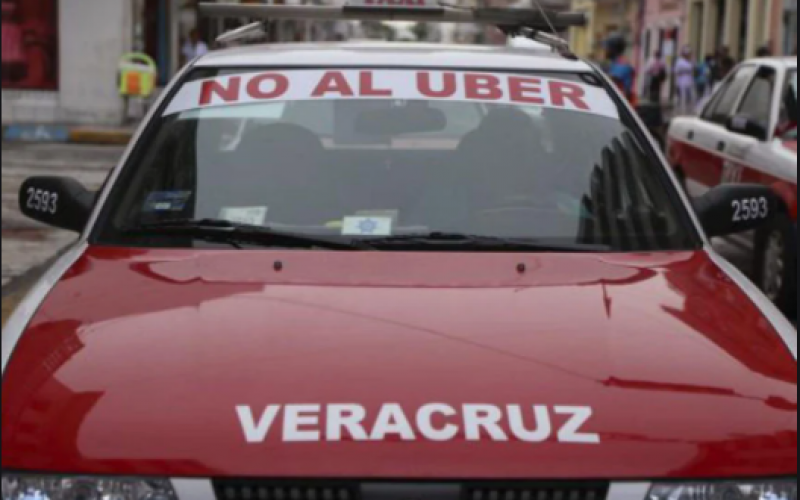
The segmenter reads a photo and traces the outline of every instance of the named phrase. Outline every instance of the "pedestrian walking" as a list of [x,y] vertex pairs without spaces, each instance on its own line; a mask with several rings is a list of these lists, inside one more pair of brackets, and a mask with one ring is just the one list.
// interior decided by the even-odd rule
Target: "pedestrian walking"
[[711,66],[709,61],[710,56],[703,59],[699,59],[695,68],[695,77],[696,93],[697,99],[702,99],[710,92],[711,82]]
[[648,99],[651,102],[657,104],[661,102],[662,89],[667,77],[667,68],[661,51],[656,51],[647,66],[646,71],[646,84]]
[[718,50],[716,55],[714,83],[722,82],[736,66],[736,61],[730,54],[730,50],[727,46],[723,46]]
[[613,37],[607,41],[606,45],[608,65],[607,72],[612,80],[613,80],[629,102],[634,103],[636,99],[634,89],[636,77],[636,71],[625,55],[627,48],[627,43],[622,37]]
[[692,60],[692,56],[691,49],[687,47],[682,50],[681,54],[676,63],[674,71],[676,83],[677,97],[677,103],[676,110],[679,115],[687,115],[693,112],[696,99],[695,66]]

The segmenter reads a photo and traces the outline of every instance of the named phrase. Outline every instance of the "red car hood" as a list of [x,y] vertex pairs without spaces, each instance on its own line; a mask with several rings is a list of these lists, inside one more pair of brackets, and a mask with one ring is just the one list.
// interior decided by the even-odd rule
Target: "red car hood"
[[[797,365],[789,350],[752,303],[703,253],[620,255],[392,254],[388,253],[135,251],[94,248],[78,261],[50,295],[17,347],[2,384],[2,468],[44,471],[189,476],[506,479],[710,477],[794,475],[797,469]],[[326,429],[327,410],[340,403],[364,408],[366,437],[348,429],[337,441]],[[501,412],[496,429],[467,429],[465,404]],[[453,432],[437,442],[420,430],[419,409],[437,409],[428,425]],[[514,407],[523,418],[523,429],[542,431],[538,439],[521,439],[510,423]],[[253,443],[247,441],[245,429],[267,423],[275,407],[274,423]],[[295,439],[287,439],[286,411],[294,411]],[[551,432],[534,415],[550,418]]]

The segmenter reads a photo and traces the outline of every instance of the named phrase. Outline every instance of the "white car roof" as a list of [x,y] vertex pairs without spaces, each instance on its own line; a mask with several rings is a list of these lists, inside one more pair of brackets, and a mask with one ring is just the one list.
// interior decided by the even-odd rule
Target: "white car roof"
[[302,67],[372,66],[377,67],[424,67],[499,70],[517,69],[549,71],[589,72],[594,70],[586,62],[569,60],[549,50],[535,50],[531,48],[512,48],[496,46],[424,44],[414,43],[359,42],[332,44],[271,44],[247,46],[211,52],[194,62],[197,67],[242,67],[251,66]]
[[767,66],[782,66],[786,67],[790,69],[797,69],[797,58],[793,57],[772,57],[768,58],[756,58],[745,62],[750,63],[761,64]]

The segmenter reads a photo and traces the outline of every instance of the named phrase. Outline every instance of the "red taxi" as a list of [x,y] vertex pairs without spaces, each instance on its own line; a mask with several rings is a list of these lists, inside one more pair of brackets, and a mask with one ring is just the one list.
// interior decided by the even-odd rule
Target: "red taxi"
[[[768,296],[787,314],[796,316],[797,252],[796,229],[797,203],[797,58],[750,60],[736,69],[705,105],[698,117],[679,117],[671,123],[668,148],[670,161],[692,194],[700,194],[715,186],[734,183],[758,183],[772,188],[781,198],[781,214],[756,232],[754,271],[756,281]],[[748,205],[738,205],[738,217],[746,216],[749,210]]]
[[[258,46],[215,52],[192,62],[165,93],[101,193],[90,193],[73,179],[32,177],[22,186],[20,206],[28,216],[82,235],[31,292],[2,333],[2,440],[3,498],[153,500],[653,500],[698,499],[795,500],[797,495],[797,331],[763,294],[714,251],[707,239],[773,223],[779,202],[772,189],[757,185],[720,186],[696,201],[697,213],[633,110],[605,76],[555,43],[555,50],[384,44]],[[518,23],[533,37],[562,18],[528,11],[437,9],[385,14],[393,18]],[[377,14],[357,9],[217,5],[213,10],[243,17],[333,17],[373,19]],[[732,204],[754,204],[747,217],[736,217]]]

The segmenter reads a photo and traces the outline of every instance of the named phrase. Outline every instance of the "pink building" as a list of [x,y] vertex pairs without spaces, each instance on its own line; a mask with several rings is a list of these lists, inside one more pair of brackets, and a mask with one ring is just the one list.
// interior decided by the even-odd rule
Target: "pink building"
[[[672,67],[678,54],[688,38],[686,31],[687,24],[687,0],[644,0],[644,7],[641,36],[641,40],[638,63],[640,68],[644,69],[647,63],[656,51],[660,51],[663,55],[668,66]],[[672,87],[672,81],[664,85],[664,99],[668,98],[669,91]],[[639,78],[640,91],[644,91],[645,78]]]

